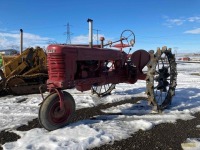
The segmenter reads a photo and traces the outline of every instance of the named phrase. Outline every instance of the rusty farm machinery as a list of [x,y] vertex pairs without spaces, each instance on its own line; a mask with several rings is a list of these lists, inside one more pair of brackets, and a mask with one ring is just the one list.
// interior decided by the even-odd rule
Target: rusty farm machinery
[[[175,55],[171,53],[171,49],[166,47],[158,48],[155,53],[152,49],[148,52],[144,50],[138,50],[128,55],[122,48],[134,46],[135,40],[135,34],[130,30],[124,30],[121,35],[119,40],[115,42],[109,42],[108,44],[104,44],[104,38],[101,38],[101,45],[92,45],[92,20],[88,18],[89,26],[89,45],[73,45],[57,44],[49,45],[47,49],[48,79],[46,84],[49,94],[45,99],[43,96],[43,101],[41,104],[38,117],[41,125],[48,130],[54,130],[62,127],[68,124],[75,111],[75,101],[71,94],[62,90],[74,88],[80,91],[92,90],[92,93],[102,96],[109,94],[115,87],[119,83],[126,83],[133,84],[137,82],[137,80],[146,80],[146,93],[148,97],[149,104],[153,105],[160,112],[171,104],[172,98],[175,94],[177,73],[176,68]],[[106,46],[116,47],[121,50],[114,50]],[[142,69],[147,65],[147,70],[145,73]]]
[[27,48],[22,54],[13,56],[2,56],[2,61],[3,63],[2,68],[0,71],[0,79],[1,77],[0,84],[0,94],[2,95],[9,94],[16,95],[33,94],[47,91],[46,90],[45,88],[39,90],[39,86],[40,88],[41,84],[45,84],[47,79],[48,79],[47,68],[47,58],[46,54],[42,48],[38,47],[34,48]]

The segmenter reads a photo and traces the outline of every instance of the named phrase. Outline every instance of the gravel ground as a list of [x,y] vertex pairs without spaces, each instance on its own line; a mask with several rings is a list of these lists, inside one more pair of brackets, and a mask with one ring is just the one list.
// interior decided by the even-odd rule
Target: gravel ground
[[195,127],[200,124],[200,113],[196,113],[195,116],[197,118],[188,121],[178,120],[175,124],[169,123],[164,123],[156,126],[150,130],[146,131],[141,130],[134,134],[130,137],[126,139],[119,141],[115,141],[114,144],[110,145],[104,145],[100,147],[92,149],[95,150],[146,150],[182,150],[181,143],[185,142],[187,138],[198,138],[200,135],[200,129]]
[[[196,118],[188,121],[178,120],[175,124],[169,123],[165,123],[158,125],[147,131],[143,131],[141,130],[137,132],[130,137],[126,139],[120,141],[116,141],[111,145],[112,144],[103,145],[100,147],[95,148],[92,150],[142,150],[157,150],[155,149],[162,150],[181,150],[181,143],[183,143],[188,138],[198,138],[200,134],[200,129],[195,127],[200,124],[200,113],[196,113],[195,116]],[[99,110],[119,105],[126,103],[135,103],[140,100],[145,98],[140,97],[129,100],[126,100],[126,101],[103,105],[99,105],[95,107],[77,110],[76,114],[73,119],[72,122],[90,118],[93,119],[94,116],[99,115],[105,115],[105,113],[104,113]],[[7,142],[10,142],[15,141],[20,138],[19,136],[14,133],[6,131],[1,131],[0,134],[0,150],[2,150],[1,144],[3,144]],[[38,121],[38,119],[34,119],[27,124],[29,125],[24,125],[18,128],[17,129],[17,130],[22,131],[27,131],[34,128],[41,128],[41,126]]]

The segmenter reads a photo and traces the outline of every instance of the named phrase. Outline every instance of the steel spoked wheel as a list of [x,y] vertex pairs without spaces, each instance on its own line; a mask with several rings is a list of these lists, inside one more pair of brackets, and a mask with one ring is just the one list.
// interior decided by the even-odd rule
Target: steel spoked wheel
[[167,49],[167,47],[165,46],[161,48],[163,49],[158,48],[156,53],[154,55],[154,51],[150,51],[150,54],[151,58],[148,67],[147,77],[146,80],[147,90],[146,92],[148,96],[148,101],[159,111],[161,111],[167,107],[171,104],[172,98],[175,94],[175,90],[177,83],[176,84],[177,78],[177,72],[175,59],[175,55],[172,54],[171,49]]
[[[100,97],[101,97],[111,94],[112,90],[115,89],[115,85],[117,85],[112,83],[100,85],[97,83],[95,84],[93,84],[91,90],[92,94],[96,94]],[[109,75],[109,71],[111,71],[115,69],[114,65],[114,61],[109,60],[104,62],[104,67],[103,72],[108,75]]]
[[59,97],[57,93],[54,93],[50,95],[45,99],[40,108],[39,113],[39,120],[41,125],[46,129],[50,131],[53,130],[60,128],[67,125],[69,123],[72,116],[75,112],[75,103],[73,97],[68,93],[63,91],[64,100],[63,103],[64,105],[62,110],[60,107]]
[[115,84],[107,84],[103,85],[99,85],[101,86],[95,85],[93,85],[92,88],[92,93],[95,94],[96,94],[100,97],[102,97],[108,95],[112,92],[113,89],[115,89]]

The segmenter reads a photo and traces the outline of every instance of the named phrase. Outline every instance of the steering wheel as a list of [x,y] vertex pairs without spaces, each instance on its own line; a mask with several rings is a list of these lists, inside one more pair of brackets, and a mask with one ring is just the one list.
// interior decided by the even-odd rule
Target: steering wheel
[[[121,44],[124,44],[122,45],[126,44],[130,46],[133,46],[135,43],[135,35],[133,31],[131,30],[124,30],[121,34],[120,38]],[[126,43],[123,42],[125,39]]]

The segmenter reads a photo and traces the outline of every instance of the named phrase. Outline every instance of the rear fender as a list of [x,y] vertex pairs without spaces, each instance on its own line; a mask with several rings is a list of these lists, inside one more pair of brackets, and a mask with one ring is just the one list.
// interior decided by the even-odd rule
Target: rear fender
[[135,65],[138,69],[140,73],[143,73],[142,70],[147,64],[150,60],[150,55],[147,51],[140,49],[142,50],[138,50],[133,53],[132,53],[131,57],[131,61],[133,65]]

